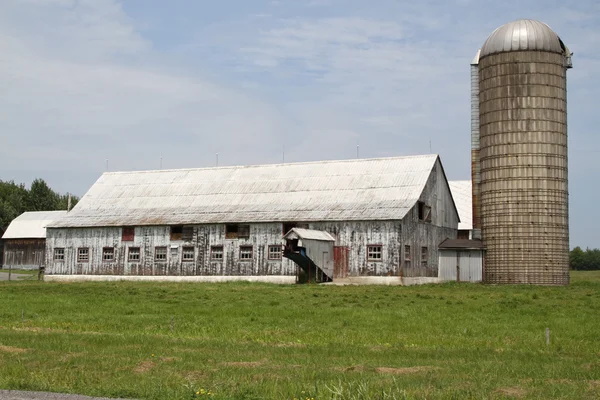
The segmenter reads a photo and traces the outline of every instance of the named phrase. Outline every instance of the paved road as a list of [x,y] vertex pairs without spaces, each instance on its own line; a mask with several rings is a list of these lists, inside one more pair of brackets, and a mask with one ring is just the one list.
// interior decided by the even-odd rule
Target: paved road
[[[12,273],[11,276],[11,280],[26,279],[31,277],[33,275],[25,274],[20,274]],[[0,281],[7,281],[9,276],[9,273],[4,270],[3,269],[1,273],[0,271]]]
[[5,400],[126,400],[124,399],[114,399],[92,397],[79,395],[54,393],[42,392],[18,391],[14,391],[0,390],[0,399]]
[[[29,277],[31,277],[31,275],[25,274],[18,274],[12,273],[11,276],[11,280],[25,279]],[[7,281],[8,279],[9,273],[2,270],[2,272],[0,272],[0,281]],[[3,398],[1,397],[0,397],[1,400]]]

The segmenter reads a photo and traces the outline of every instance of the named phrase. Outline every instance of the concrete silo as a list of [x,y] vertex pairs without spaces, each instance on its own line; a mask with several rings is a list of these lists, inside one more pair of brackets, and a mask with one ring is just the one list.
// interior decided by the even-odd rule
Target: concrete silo
[[473,107],[472,144],[474,229],[479,229],[486,249],[484,280],[489,283],[516,283],[550,285],[565,285],[569,283],[569,265],[567,130],[566,69],[571,68],[571,53],[554,31],[545,24],[534,20],[519,20],[499,27],[487,39],[472,64]]

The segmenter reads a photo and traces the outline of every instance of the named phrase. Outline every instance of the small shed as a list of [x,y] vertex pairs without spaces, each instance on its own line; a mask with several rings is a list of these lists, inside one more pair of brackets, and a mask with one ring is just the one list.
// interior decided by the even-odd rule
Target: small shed
[[323,231],[299,228],[293,228],[282,237],[286,243],[283,253],[283,256],[290,259],[303,269],[307,275],[309,280],[314,277],[316,281],[323,282],[332,280],[334,276],[334,248],[335,238],[327,232]]
[[438,278],[442,281],[481,282],[483,274],[484,246],[480,240],[458,239],[445,239],[439,246],[439,269]]
[[2,237],[4,253],[3,268],[33,269],[37,269],[45,265],[46,226],[52,222],[57,220],[66,215],[67,211],[43,211],[39,212],[25,212],[11,222]]

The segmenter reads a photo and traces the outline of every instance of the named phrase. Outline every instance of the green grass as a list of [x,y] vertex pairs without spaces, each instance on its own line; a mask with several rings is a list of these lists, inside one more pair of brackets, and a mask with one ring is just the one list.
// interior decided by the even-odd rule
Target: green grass
[[[184,399],[203,398],[226,399],[417,399],[558,398],[591,399],[600,397],[600,272],[576,272],[570,287],[487,286],[476,284],[452,284],[407,287],[291,285],[279,286],[262,284],[48,283],[32,281],[0,283],[0,388],[78,393],[89,395],[151,399]],[[545,345],[545,327],[551,329],[551,344]],[[212,397],[197,392],[211,390]]]

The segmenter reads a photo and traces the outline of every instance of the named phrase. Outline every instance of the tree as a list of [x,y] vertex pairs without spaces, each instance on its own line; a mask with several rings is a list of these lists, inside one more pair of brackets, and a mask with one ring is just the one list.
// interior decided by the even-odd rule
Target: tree
[[28,203],[28,211],[47,211],[56,210],[58,207],[58,195],[50,189],[44,180],[38,178],[33,181],[29,192]]
[[[24,212],[29,211],[41,211],[66,210],[69,196],[57,193],[50,188],[43,179],[38,178],[32,182],[30,190],[27,190],[23,184],[16,184],[12,181],[4,182],[0,180],[0,227],[5,227],[9,225],[12,220]],[[78,197],[72,196],[71,207],[78,203]]]
[[574,270],[581,270],[583,269],[585,254],[583,250],[578,246],[577,246],[570,252],[569,256],[569,260],[570,268]]
[[600,270],[600,249],[589,249],[589,248],[584,251],[578,246],[571,250],[569,256],[569,260],[570,268],[574,270]]

